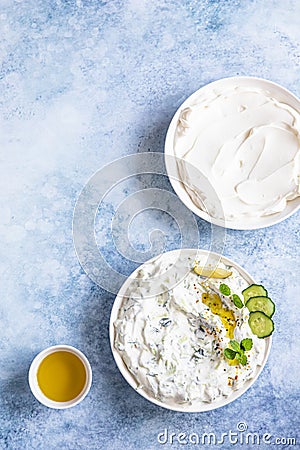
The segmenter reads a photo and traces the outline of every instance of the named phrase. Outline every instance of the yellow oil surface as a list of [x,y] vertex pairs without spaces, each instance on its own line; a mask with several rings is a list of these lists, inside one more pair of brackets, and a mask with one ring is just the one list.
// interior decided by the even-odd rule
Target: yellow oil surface
[[236,324],[235,317],[233,311],[229,310],[224,307],[222,302],[218,294],[212,293],[202,293],[202,302],[209,307],[212,313],[219,316],[226,330],[226,334],[228,338],[233,339],[234,337],[234,331]]
[[57,351],[45,357],[38,368],[37,377],[38,384],[45,396],[54,401],[63,402],[69,401],[75,398],[80,394],[84,387],[86,382],[86,372],[85,367],[81,360],[73,353],[66,351]]

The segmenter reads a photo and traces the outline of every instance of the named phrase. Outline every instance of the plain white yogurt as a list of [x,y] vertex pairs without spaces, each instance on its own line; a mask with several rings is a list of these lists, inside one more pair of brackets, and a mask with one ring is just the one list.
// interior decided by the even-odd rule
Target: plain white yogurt
[[[295,107],[287,103],[285,98],[277,98],[267,89],[241,85],[225,86],[213,83],[213,87],[200,90],[182,109],[179,114],[173,142],[175,156],[179,158],[178,169],[180,178],[188,187],[187,191],[194,204],[201,209],[205,209],[214,217],[231,221],[237,221],[241,219],[266,216],[283,211],[289,201],[294,199],[300,195],[300,113]],[[211,196],[206,184],[207,180],[214,191],[218,202]]]

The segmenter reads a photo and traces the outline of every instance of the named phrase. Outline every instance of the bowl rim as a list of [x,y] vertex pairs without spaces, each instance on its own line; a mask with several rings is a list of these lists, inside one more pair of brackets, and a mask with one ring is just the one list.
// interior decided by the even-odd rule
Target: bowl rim
[[[31,363],[28,374],[28,382],[32,393],[37,400],[43,405],[53,409],[66,409],[74,406],[81,402],[85,398],[89,391],[92,383],[92,370],[89,362],[86,356],[78,349],[72,346],[63,344],[55,345],[46,348],[37,354]],[[86,373],[86,379],[85,384],[81,392],[73,399],[63,402],[55,401],[50,399],[43,393],[38,384],[37,377],[37,372],[40,365],[44,358],[53,353],[54,353],[60,351],[64,351],[72,353],[78,357],[84,365]]]
[[265,354],[261,365],[257,367],[255,376],[249,380],[246,381],[240,389],[238,389],[228,396],[214,402],[208,403],[200,403],[188,406],[182,406],[179,404],[168,404],[154,398],[141,389],[137,389],[137,385],[136,381],[125,364],[120,354],[114,346],[115,332],[114,323],[118,316],[119,309],[122,303],[126,291],[130,283],[132,278],[134,278],[137,271],[141,269],[143,265],[147,264],[158,257],[165,255],[175,254],[182,252],[191,253],[200,255],[211,255],[228,265],[232,265],[249,284],[256,283],[251,275],[237,263],[227,257],[211,251],[202,249],[197,249],[187,248],[185,249],[177,249],[163,253],[150,259],[138,267],[127,279],[121,287],[115,299],[111,310],[109,326],[109,336],[111,351],[116,364],[120,372],[130,386],[139,394],[147,400],[156,405],[173,411],[194,413],[205,412],[220,408],[232,402],[237,399],[247,391],[255,382],[263,370],[268,358],[270,352],[272,341],[272,336],[265,338]]
[[252,230],[270,227],[285,220],[297,212],[300,208],[300,198],[298,197],[292,200],[288,201],[288,206],[281,212],[266,216],[260,217],[256,223],[250,219],[246,222],[236,221],[228,221],[221,219],[215,218],[196,206],[186,191],[176,168],[176,178],[174,178],[174,167],[170,162],[170,156],[176,158],[174,154],[173,141],[179,115],[182,109],[188,106],[191,101],[202,91],[218,85],[226,84],[232,82],[243,83],[248,82],[252,83],[259,82],[278,90],[289,97],[298,104],[300,113],[300,99],[294,94],[286,88],[275,82],[260,77],[250,76],[232,76],[218,79],[203,85],[187,97],[179,106],[175,112],[170,122],[166,135],[164,147],[164,155],[166,170],[171,185],[175,192],[186,207],[199,217],[215,225],[230,229],[241,230]]

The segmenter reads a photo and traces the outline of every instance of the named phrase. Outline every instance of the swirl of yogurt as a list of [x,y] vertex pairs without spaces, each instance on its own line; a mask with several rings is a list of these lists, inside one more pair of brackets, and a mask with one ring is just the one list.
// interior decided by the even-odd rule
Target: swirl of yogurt
[[[300,112],[283,99],[278,99],[266,89],[242,86],[234,86],[226,90],[210,89],[201,90],[189,105],[180,111],[174,138],[174,155],[180,159],[178,170],[180,177],[189,188],[188,192],[193,202],[202,210],[204,202],[212,216],[216,217],[216,208],[210,204],[199,176],[199,171],[209,180],[221,202],[226,220],[230,221],[254,217],[266,216],[283,211],[287,203],[300,195]],[[198,171],[192,170],[194,166]]]

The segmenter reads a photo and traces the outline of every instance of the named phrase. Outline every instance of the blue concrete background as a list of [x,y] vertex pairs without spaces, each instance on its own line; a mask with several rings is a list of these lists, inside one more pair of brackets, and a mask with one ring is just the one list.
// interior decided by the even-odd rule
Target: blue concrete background
[[[300,4],[299,0],[232,0],[224,1],[194,0],[1,0],[0,7],[0,88],[1,171],[0,182],[0,274],[0,449],[104,449],[213,448],[257,448],[243,443],[198,446],[175,443],[160,444],[156,436],[165,429],[176,434],[214,432],[217,436],[237,429],[238,422],[246,422],[249,432],[268,433],[274,438],[297,437],[299,421],[299,249],[299,213],[272,228],[254,231],[227,231],[224,252],[251,273],[256,280],[264,284],[277,304],[276,327],[270,358],[260,378],[248,392],[229,406],[203,414],[176,413],[156,407],[135,393],[120,375],[111,355],[108,337],[108,322],[114,296],[93,283],[79,266],[72,240],[72,217],[75,204],[81,190],[95,171],[117,158],[128,154],[147,151],[162,152],[167,126],[178,106],[191,93],[208,82],[227,76],[248,75],[263,77],[279,83],[300,96],[300,55],[299,32]],[[31,360],[42,348],[59,343],[74,345],[87,354],[93,369],[93,384],[89,396],[79,405],[69,410],[58,411],[45,408],[34,399],[27,384],[27,373]],[[127,276],[138,264],[118,255],[110,232],[111,221],[120,201],[136,189],[150,186],[172,191],[168,180],[145,175],[119,184],[107,197],[99,209],[96,231],[98,242],[107,260]],[[165,250],[180,247],[180,232],[174,220],[165,212],[147,210],[136,217],[127,234],[135,248],[142,252],[149,249],[149,232],[159,228],[165,235]],[[209,248],[211,237],[210,225],[197,218],[200,247]],[[296,448],[282,443],[277,448]],[[271,448],[263,442],[258,448]]]

